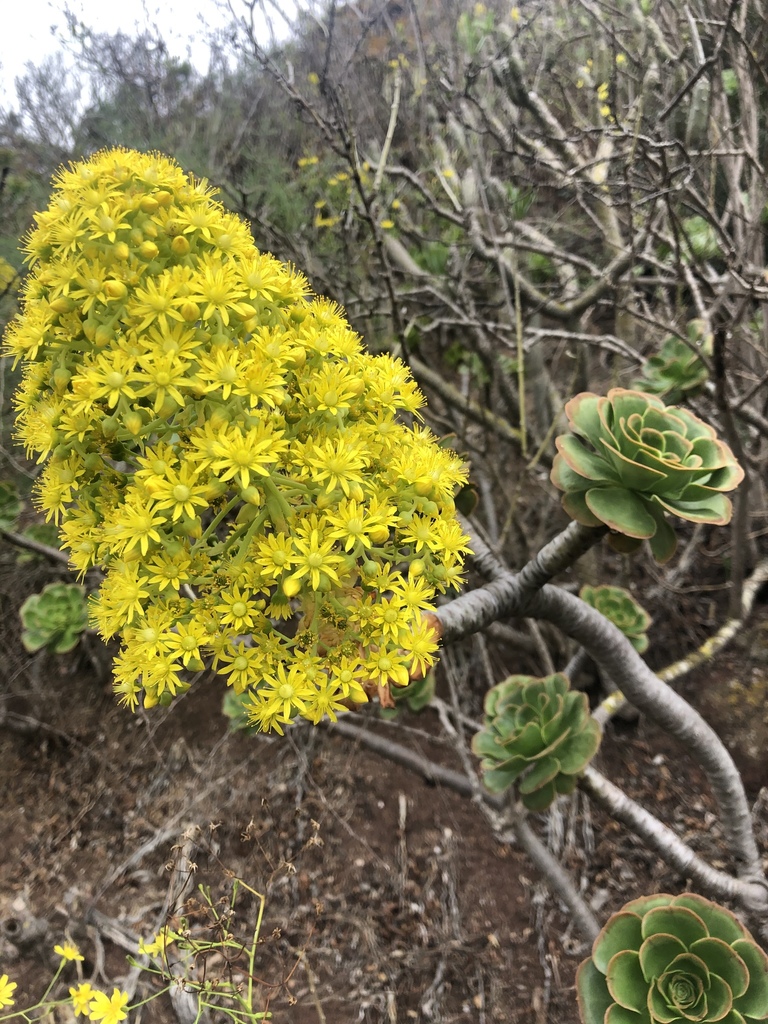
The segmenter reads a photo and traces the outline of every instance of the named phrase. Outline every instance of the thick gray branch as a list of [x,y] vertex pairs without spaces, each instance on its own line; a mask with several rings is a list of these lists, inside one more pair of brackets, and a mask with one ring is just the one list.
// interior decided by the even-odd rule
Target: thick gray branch
[[720,899],[738,899],[749,912],[765,915],[768,910],[768,889],[758,883],[739,880],[724,872],[712,867],[700,858],[669,828],[638,804],[591,766],[587,766],[579,782],[579,787],[615,819],[625,825],[643,840],[647,846],[656,851],[666,863],[671,865],[713,897]]
[[442,625],[443,642],[447,643],[476,633],[492,622],[512,616],[532,616],[550,621],[581,644],[611,679],[615,680],[632,703],[683,743],[705,770],[717,801],[726,835],[738,864],[739,877],[746,879],[762,879],[761,863],[752,829],[751,819],[741,777],[730,755],[715,732],[691,706],[659,679],[647,666],[621,632],[598,612],[565,591],[549,585],[532,596],[523,591],[516,576],[510,573],[441,607],[436,613]]

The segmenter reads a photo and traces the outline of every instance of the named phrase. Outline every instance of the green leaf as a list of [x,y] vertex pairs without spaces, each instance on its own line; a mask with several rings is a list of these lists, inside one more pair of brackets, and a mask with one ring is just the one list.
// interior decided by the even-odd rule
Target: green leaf
[[658,486],[663,486],[667,474],[655,468],[649,467],[639,461],[643,453],[638,454],[635,458],[609,444],[605,440],[601,439],[611,463],[613,479],[630,490],[641,491],[649,491]]
[[519,790],[521,794],[529,794],[534,792],[553,780],[560,770],[560,765],[558,760],[553,757],[548,757],[536,763],[529,772],[525,774],[519,785]]
[[616,482],[616,477],[605,459],[585,448],[583,444],[575,437],[571,435],[564,435],[556,439],[556,446],[561,457],[574,473],[591,481]]
[[669,934],[680,938],[686,947],[690,949],[692,943],[707,937],[707,931],[704,922],[693,912],[684,907],[672,906],[654,908],[644,915],[642,923],[642,935],[644,940],[655,934]]
[[646,1006],[647,998],[647,986],[640,965],[639,954],[634,950],[623,950],[612,957],[608,965],[606,976],[608,989],[615,1002],[625,1008],[641,1013]]
[[580,1017],[583,1024],[603,1024],[606,1012],[613,1001],[608,990],[605,977],[599,972],[591,958],[580,963],[576,976],[576,987]]
[[732,518],[732,505],[729,499],[721,494],[714,494],[705,502],[689,502],[666,500],[657,495],[653,495],[653,500],[659,503],[662,507],[683,519],[697,523],[710,523],[714,525],[726,525]]
[[741,958],[747,967],[749,974],[749,980],[748,987],[745,993],[735,999],[734,1008],[743,1015],[759,1021],[768,1019],[768,955],[749,938],[744,938],[733,942],[732,948]]
[[652,553],[656,561],[660,564],[664,564],[672,558],[677,548],[677,538],[675,532],[662,513],[654,516],[657,528],[656,532],[649,542]]
[[715,973],[709,975],[709,990],[707,994],[707,1003],[708,1019],[712,1021],[719,1021],[733,1008],[733,994],[729,985]]
[[602,423],[599,412],[600,397],[590,392],[582,392],[565,404],[564,411],[574,431],[592,441],[598,437],[602,430]]
[[550,782],[533,792],[533,793],[521,795],[522,802],[525,807],[530,810],[537,813],[545,810],[551,806],[557,795],[557,791],[554,782]]
[[590,718],[583,729],[579,734],[573,737],[567,747],[559,756],[561,773],[572,775],[582,772],[598,751],[602,736],[602,732],[599,725],[595,720]]
[[605,1018],[605,1024],[651,1024],[651,1019],[647,1009],[644,1008],[642,1012],[636,1012],[625,1008],[613,1003],[607,1012]]
[[607,972],[608,964],[612,957],[623,950],[630,949],[639,950],[643,940],[642,933],[642,920],[637,914],[629,912],[625,909],[611,916],[606,924],[594,942],[592,953],[597,969],[603,973]]
[[647,539],[653,536],[656,531],[656,523],[647,510],[642,500],[631,492],[619,487],[601,488],[593,488],[586,493],[586,503],[590,511],[603,523],[613,530],[637,539]]
[[552,482],[557,488],[566,492],[566,493],[584,491],[588,489],[592,486],[592,482],[579,474],[573,471],[563,457],[558,452],[553,461],[553,466],[550,474],[550,478]]
[[483,771],[482,780],[483,784],[488,791],[493,794],[498,794],[503,792],[509,788],[515,780],[516,776],[512,776],[500,769],[494,768]]
[[747,930],[731,911],[695,893],[684,893],[674,898],[674,905],[685,907],[695,913],[704,922],[710,936],[721,939],[730,945],[741,939],[748,938],[749,934]]
[[578,491],[572,491],[563,495],[561,502],[564,509],[570,517],[583,525],[593,527],[598,527],[603,525],[602,521],[591,512],[586,503],[586,497],[585,493]]

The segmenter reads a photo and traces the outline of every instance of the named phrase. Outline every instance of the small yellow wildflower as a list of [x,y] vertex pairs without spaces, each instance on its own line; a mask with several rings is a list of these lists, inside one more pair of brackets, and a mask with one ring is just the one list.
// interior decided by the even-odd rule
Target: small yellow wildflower
[[617,66],[621,66],[626,64],[627,59],[625,53],[618,53],[615,58],[615,62]]
[[89,1017],[89,1004],[96,992],[89,983],[82,983],[77,986],[69,988],[69,992],[72,999],[75,1016],[83,1015]]
[[510,17],[512,21],[516,23],[520,21],[521,16],[519,7],[516,6],[511,9],[510,13]]
[[7,974],[3,974],[0,978],[0,1008],[14,1005],[15,1000],[11,998],[13,993],[17,987],[17,983],[10,981]]
[[107,997],[104,993],[96,992],[90,1003],[89,1016],[92,1021],[99,1021],[103,1024],[117,1024],[127,1017],[126,1006],[130,997],[128,993],[122,992],[115,987],[111,997]]
[[310,85],[317,86],[320,80],[318,74],[315,72],[309,72],[307,75],[307,80]]
[[380,227],[385,230],[390,230],[395,227],[394,221],[388,218],[386,218],[380,221]]
[[62,957],[67,961],[83,961],[84,957],[79,951],[77,947],[69,942],[66,942],[62,945],[57,944],[54,948],[54,953]]

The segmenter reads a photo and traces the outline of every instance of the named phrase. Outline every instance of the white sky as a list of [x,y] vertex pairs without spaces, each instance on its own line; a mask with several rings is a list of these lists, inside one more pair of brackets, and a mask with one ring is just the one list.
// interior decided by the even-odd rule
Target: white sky
[[[59,39],[66,34],[65,8],[69,9],[76,18],[97,32],[123,32],[134,35],[146,28],[156,27],[173,55],[190,59],[203,72],[208,67],[208,50],[206,38],[210,31],[225,28],[231,19],[225,4],[215,0],[17,0],[12,4],[6,0],[7,5],[0,32],[0,106],[15,107],[14,79],[24,73],[26,63],[61,49]],[[276,0],[282,10],[295,9],[294,0]],[[239,0],[233,0],[233,7],[237,10]]]

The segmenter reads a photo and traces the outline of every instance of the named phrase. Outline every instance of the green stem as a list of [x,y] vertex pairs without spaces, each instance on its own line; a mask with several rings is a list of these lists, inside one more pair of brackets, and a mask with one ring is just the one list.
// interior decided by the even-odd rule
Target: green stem
[[204,545],[207,540],[215,530],[227,514],[234,509],[241,500],[240,495],[235,495],[214,518],[204,532],[198,543],[195,547]]

